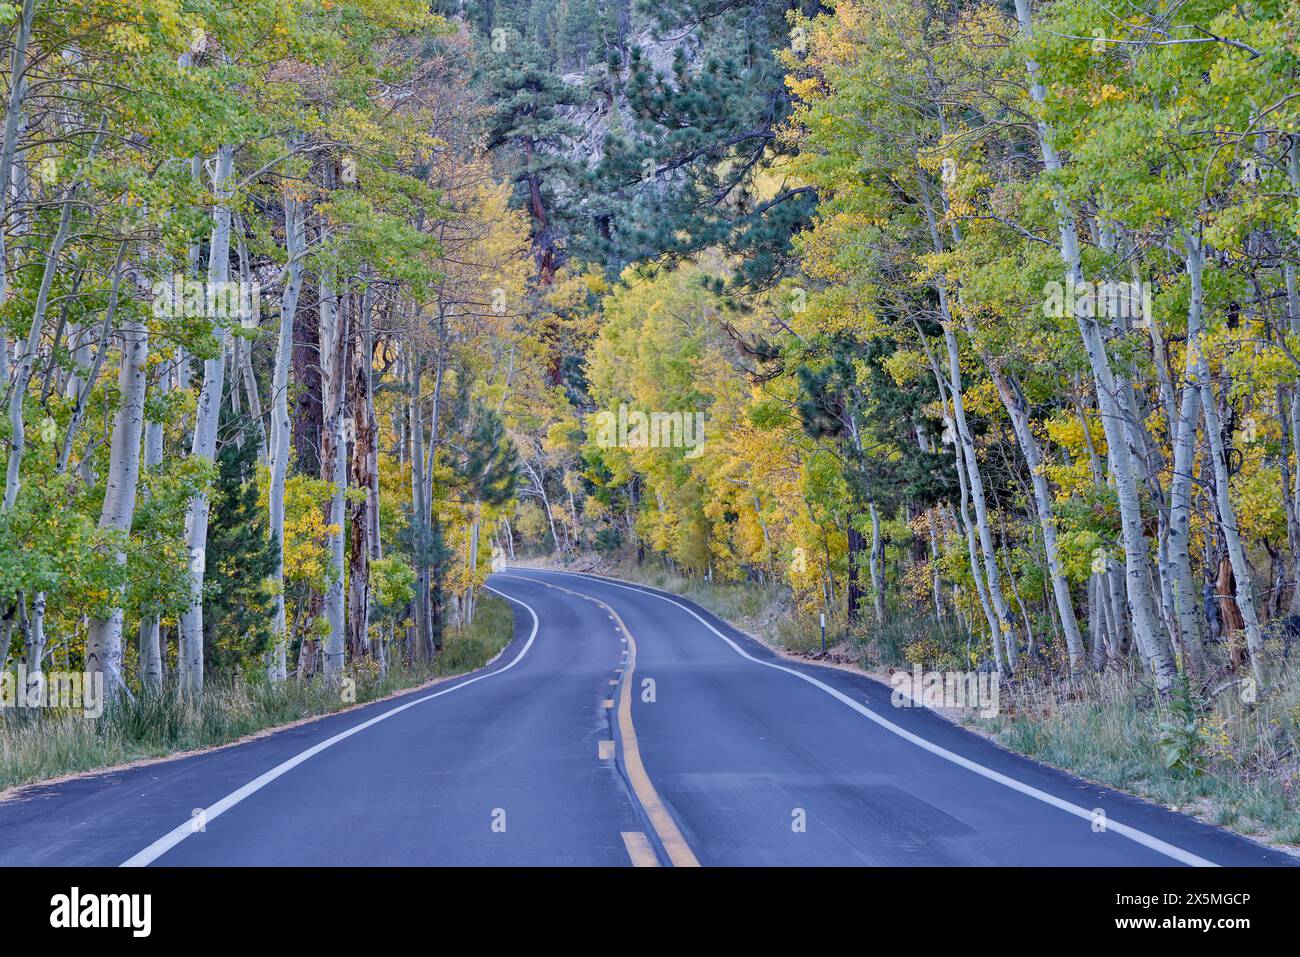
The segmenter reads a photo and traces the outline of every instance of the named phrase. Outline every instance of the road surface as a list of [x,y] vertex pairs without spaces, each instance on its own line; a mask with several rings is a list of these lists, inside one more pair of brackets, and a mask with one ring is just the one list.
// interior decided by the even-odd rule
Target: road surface
[[892,708],[889,688],[854,673],[784,660],[684,599],[628,584],[559,572],[514,567],[489,582],[515,605],[515,638],[500,657],[480,672],[215,751],[31,788],[0,803],[0,866],[31,865],[1259,865],[1295,863],[1280,852],[1018,757],[920,708]]

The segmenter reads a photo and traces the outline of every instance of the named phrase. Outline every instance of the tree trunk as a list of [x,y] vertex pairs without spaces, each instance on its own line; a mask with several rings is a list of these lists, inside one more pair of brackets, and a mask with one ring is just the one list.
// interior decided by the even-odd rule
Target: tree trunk
[[320,343],[320,308],[316,298],[318,290],[309,285],[301,285],[293,329],[292,363],[290,369],[290,380],[294,385],[294,399],[291,411],[293,460],[296,472],[306,475],[321,475],[321,451],[323,426],[322,371],[325,362]]
[[[988,626],[995,665],[1000,675],[1006,672],[1003,658],[1000,621],[991,600],[982,574],[975,533],[969,514],[969,502],[970,498],[967,469],[965,465],[963,444],[954,433],[951,438],[954,451],[955,467],[959,482],[960,495],[958,516],[959,531],[965,536],[972,578]],[[918,325],[917,332],[933,374],[940,398],[945,421],[950,422],[948,395],[950,386],[929,346],[924,335]]]
[[286,191],[284,201],[288,271],[282,296],[275,361],[272,379],[270,455],[269,522],[276,548],[275,585],[275,607],[273,627],[273,644],[268,665],[268,677],[274,684],[287,679],[287,620],[284,590],[284,557],[285,491],[291,447],[291,423],[289,413],[289,373],[293,358],[294,330],[304,270],[302,258],[305,247],[305,220],[303,206],[293,194]]
[[[1262,630],[1258,619],[1253,592],[1253,578],[1240,537],[1238,522],[1230,496],[1229,475],[1218,408],[1208,363],[1200,336],[1193,337],[1189,334],[1188,348],[1195,358],[1197,385],[1200,389],[1214,475],[1214,492],[1220,527],[1236,587],[1236,603],[1245,632],[1253,673],[1261,690],[1267,685]],[[1187,237],[1187,266],[1192,285],[1192,302],[1199,303],[1202,297],[1201,274],[1203,257],[1198,238]]]
[[[206,547],[210,502],[206,487],[190,499],[185,521],[189,568],[190,604],[181,616],[178,655],[179,684],[188,694],[198,694],[203,688],[204,640],[202,597],[206,563]],[[229,332],[219,324],[217,328],[218,349],[215,357],[204,361],[204,375],[197,406],[191,455],[209,463],[215,459],[219,415],[224,389],[226,348]],[[213,177],[213,191],[216,201],[213,211],[213,227],[209,253],[208,280],[211,288],[229,281],[231,218],[229,202],[231,196],[230,183],[233,167],[233,147],[225,144],[218,149]]]
[[[1143,533],[1138,490],[1134,479],[1125,427],[1118,404],[1116,382],[1096,320],[1080,314],[1076,319],[1095,381],[1108,447],[1108,465],[1114,479],[1121,513],[1129,611],[1138,645],[1160,691],[1168,691],[1177,675],[1167,633],[1159,625],[1155,611],[1149,549]],[[1065,201],[1058,196],[1054,201],[1058,219],[1061,255],[1065,265],[1065,281],[1077,289],[1083,279],[1075,220]],[[1049,174],[1059,171],[1062,165],[1050,138],[1050,131],[1044,121],[1037,124],[1037,138],[1044,165]],[[1038,104],[1045,103],[1046,93],[1039,79],[1038,65],[1030,59],[1027,64],[1031,85],[1031,98]],[[1029,0],[1015,0],[1018,22],[1025,38],[1033,35]]]
[[421,656],[431,654],[434,646],[432,634],[431,581],[429,563],[430,533],[427,504],[424,499],[424,434],[420,392],[423,368],[421,358],[416,350],[412,349],[409,389],[410,398],[409,411],[411,443],[413,548],[416,574],[415,614],[417,643],[415,648]]
[[[957,438],[962,447],[983,559],[987,587],[992,607],[996,614],[999,629],[993,640],[1005,642],[1006,657],[1004,661],[1005,674],[1012,674],[1017,666],[1017,649],[1011,610],[1002,590],[992,533],[973,436],[966,420],[962,395],[962,383],[956,334],[952,321],[949,317],[945,322],[945,338],[949,361],[949,381]],[[946,292],[940,291],[941,308],[947,316]]]
[[[26,77],[27,57],[35,10],[35,0],[23,0],[10,61],[9,80],[10,93],[6,109],[3,138],[0,148],[0,223],[9,224],[9,201],[19,135],[19,129],[27,87]],[[5,230],[0,228],[0,309],[7,300],[8,287],[7,283],[8,267]],[[8,382],[8,338],[0,335],[0,388]]]
[[870,568],[873,590],[873,608],[877,623],[881,628],[885,623],[885,589],[884,546],[879,515],[877,507],[874,502],[869,504],[869,508],[872,525],[872,537],[870,557]]
[[468,532],[467,555],[468,586],[466,590],[464,620],[466,625],[472,623],[475,605],[475,578],[478,562],[482,504],[476,501],[474,505],[473,516]]
[[[148,336],[145,324],[133,316],[122,323],[123,345],[119,379],[121,402],[113,428],[107,486],[99,523],[99,529],[122,536],[122,544],[114,545],[114,562],[121,567],[127,563],[125,540],[129,536],[134,513],[139,472],[141,440],[143,430]],[[86,666],[89,673],[102,673],[106,698],[111,701],[126,690],[123,672],[123,647],[122,636],[124,612],[119,587],[107,618],[91,620],[86,645]]]
[[323,651],[323,671],[333,682],[340,679],[345,660],[346,637],[344,580],[346,564],[344,533],[347,481],[347,445],[345,428],[348,357],[349,323],[348,295],[340,296],[336,288],[333,270],[331,266],[325,270],[320,282],[321,356],[324,409],[324,427],[322,433],[322,476],[332,487],[327,517],[330,528],[327,539],[333,577],[324,595],[324,610],[328,625]]
[[1043,452],[1030,424],[1027,404],[1018,381],[1002,370],[995,357],[985,353],[984,360],[995,382],[1012,422],[1013,427],[1030,472],[1035,507],[1040,526],[1053,593],[1064,634],[1071,671],[1078,672],[1084,667],[1085,649],[1074,608],[1069,586],[1059,554],[1056,531],[1056,522],[1046,475]]
[[373,551],[371,514],[374,477],[371,471],[371,455],[377,425],[374,415],[370,378],[372,357],[368,350],[371,294],[368,286],[363,295],[360,326],[353,350],[350,381],[353,442],[351,456],[351,487],[358,491],[365,490],[364,498],[356,497],[348,500],[348,601],[347,642],[349,653],[355,658],[369,651],[370,643],[368,631],[370,596],[369,567]]
[[852,624],[859,620],[863,591],[860,582],[860,555],[867,550],[865,540],[850,518],[847,528],[847,561],[848,559],[846,610],[847,621]]
[[[146,614],[141,619],[139,633],[139,668],[141,687],[145,693],[156,693],[162,688],[162,652],[160,642],[160,623],[157,615]],[[163,427],[161,422],[146,421],[145,428],[143,465],[146,471],[160,466],[163,458]],[[165,374],[163,380],[164,385],[171,376]]]
[[[28,384],[39,348],[49,301],[49,294],[54,278],[60,267],[59,259],[69,234],[74,200],[80,184],[80,174],[63,192],[59,222],[46,254],[43,272],[32,311],[31,323],[26,341],[21,347],[11,384],[9,412],[10,426],[10,453],[7,466],[3,511],[9,511],[14,507],[20,486],[22,457],[24,453],[24,401],[27,396]],[[97,153],[106,135],[102,127],[89,150],[88,160]]]
[[[1189,349],[1185,361],[1185,383],[1180,399],[1177,416],[1172,425],[1173,458],[1167,538],[1167,559],[1174,616],[1184,657],[1184,668],[1190,675],[1199,676],[1204,672],[1204,633],[1198,591],[1193,577],[1190,552],[1190,526],[1196,434],[1201,417],[1201,401],[1197,384],[1196,359],[1193,350]],[[1201,328],[1201,300],[1197,289],[1190,299],[1187,329],[1189,341],[1199,339]]]
[[[1292,577],[1294,581],[1289,608],[1289,615],[1300,615],[1300,384],[1291,387],[1290,411],[1293,464],[1289,493],[1288,526],[1292,559]],[[1292,258],[1283,266],[1289,331],[1300,336],[1300,290],[1298,286],[1295,259],[1300,256],[1300,243],[1293,238],[1291,245]],[[1300,196],[1300,134],[1292,134],[1289,138],[1288,174],[1292,192]]]

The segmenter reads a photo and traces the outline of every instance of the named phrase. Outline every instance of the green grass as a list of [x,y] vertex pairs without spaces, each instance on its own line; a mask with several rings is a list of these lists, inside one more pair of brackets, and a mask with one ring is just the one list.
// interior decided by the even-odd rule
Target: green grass
[[502,651],[509,643],[513,634],[514,622],[512,609],[508,601],[495,595],[481,592],[476,599],[474,620],[469,627],[460,632],[453,630],[447,634],[442,651],[435,660],[434,671],[437,676],[456,675],[480,668]]
[[597,574],[606,574],[674,593],[692,600],[723,618],[731,621],[758,617],[769,611],[789,590],[776,586],[765,586],[742,582],[723,582],[711,583],[704,579],[684,576],[671,572],[659,565],[627,563],[618,565]]
[[[822,644],[819,612],[798,607],[789,588],[783,584],[758,584],[750,582],[709,581],[672,572],[658,564],[624,561],[598,570],[596,574],[606,574],[682,595],[742,629],[760,634],[763,640],[794,654],[818,652]],[[915,660],[932,667],[961,667],[966,657],[965,639],[950,624],[928,619],[893,618],[882,628],[872,622],[848,627],[842,614],[832,614],[827,617],[827,643],[835,652],[867,670],[909,665]]]
[[[659,565],[626,562],[598,572],[681,595],[745,631],[763,635],[765,639],[792,653],[809,653],[821,648],[820,622],[817,615],[800,611],[795,605],[789,588],[783,585],[761,584],[750,582],[712,582],[671,572]],[[842,622],[827,620],[828,642],[837,642],[842,636]]]
[[452,676],[481,668],[508,644],[513,634],[513,613],[505,600],[486,593],[479,600],[474,623],[464,630],[449,629],[441,653],[432,664],[410,668],[396,659],[383,679],[370,659],[344,672],[355,682],[355,700],[345,700],[343,693],[323,680],[302,682],[292,679],[277,687],[263,682],[209,681],[198,701],[191,702],[170,688],[156,696],[138,696],[113,708],[97,719],[18,710],[6,711],[0,721],[0,790],[67,774],[110,767],[139,760],[222,745],[245,736],[310,717],[328,714],[358,703],[372,701],[437,678]]
[[1148,684],[1132,673],[1114,671],[1085,677],[1072,687],[1036,682],[1004,686],[1002,713],[990,719],[972,718],[971,725],[990,733],[1006,747],[1087,778],[1200,816],[1213,823],[1281,844],[1300,845],[1300,680],[1292,667],[1275,676],[1272,690],[1248,706],[1230,689],[1192,699],[1195,726],[1192,760],[1177,768],[1166,767],[1159,729],[1162,722],[1174,720],[1171,704],[1152,694]]

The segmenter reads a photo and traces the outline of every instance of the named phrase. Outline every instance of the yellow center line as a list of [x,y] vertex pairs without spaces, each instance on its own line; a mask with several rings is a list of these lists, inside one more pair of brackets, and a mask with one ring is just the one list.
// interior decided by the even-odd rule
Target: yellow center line
[[606,610],[625,636],[627,647],[623,650],[625,670],[620,686],[617,714],[625,768],[629,782],[667,854],[674,867],[700,867],[699,862],[654,787],[641,759],[638,741],[632,719],[632,688],[636,657],[636,641],[615,609],[596,597],[536,579],[522,579],[594,602]]
[[659,867],[659,861],[644,833],[639,831],[621,833],[627,851],[634,867]]

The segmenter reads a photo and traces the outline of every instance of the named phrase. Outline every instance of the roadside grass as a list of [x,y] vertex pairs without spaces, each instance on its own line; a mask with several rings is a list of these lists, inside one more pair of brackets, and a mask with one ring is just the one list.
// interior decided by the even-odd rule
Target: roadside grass
[[469,628],[448,630],[442,650],[435,660],[433,670],[435,676],[444,677],[462,674],[483,667],[508,645],[513,635],[514,621],[512,608],[507,600],[487,592],[480,592],[475,601],[475,617]]
[[768,586],[742,582],[710,582],[704,579],[683,576],[657,565],[628,563],[616,565],[596,573],[606,574],[674,593],[690,599],[729,621],[757,617],[769,610],[780,598],[782,589],[776,586]]
[[[1244,834],[1300,851],[1300,665],[1293,661],[1281,663],[1268,690],[1252,702],[1242,701],[1241,685],[1222,669],[1212,691],[1160,697],[1137,668],[1111,669],[1069,680],[1048,678],[1041,668],[1026,667],[1019,678],[1002,684],[999,714],[986,718],[969,711],[959,720],[1009,749],[1103,785],[1124,791]],[[592,570],[681,594],[770,644],[794,654],[811,654],[820,650],[820,630],[816,615],[800,613],[787,588],[743,583],[712,583],[671,573],[660,566],[622,562]],[[918,665],[927,670],[969,670],[975,649],[958,627],[930,616],[912,617],[895,613],[883,627],[872,622],[847,630],[842,620],[828,621],[829,659],[875,672]]]
[[1113,669],[1101,675],[1089,674],[1073,683],[1013,682],[1004,684],[1001,711],[991,718],[971,717],[966,723],[988,733],[1009,748],[1098,783],[1123,790],[1242,833],[1296,848],[1300,843],[1300,679],[1293,664],[1280,669],[1270,690],[1253,703],[1243,703],[1235,680],[1215,695],[1157,697],[1141,674]]
[[378,699],[437,679],[465,673],[484,666],[511,641],[514,615],[505,599],[486,593],[479,598],[474,622],[467,628],[448,628],[441,654],[431,663],[409,667],[394,654],[387,676],[380,678],[377,666],[370,658],[344,671],[355,682],[354,697],[320,679],[303,682],[291,678],[279,687],[262,681],[209,680],[198,701],[190,701],[171,687],[154,696],[137,695],[92,720],[75,714],[6,709],[0,713],[0,790],[51,778],[226,744],[256,733]]

